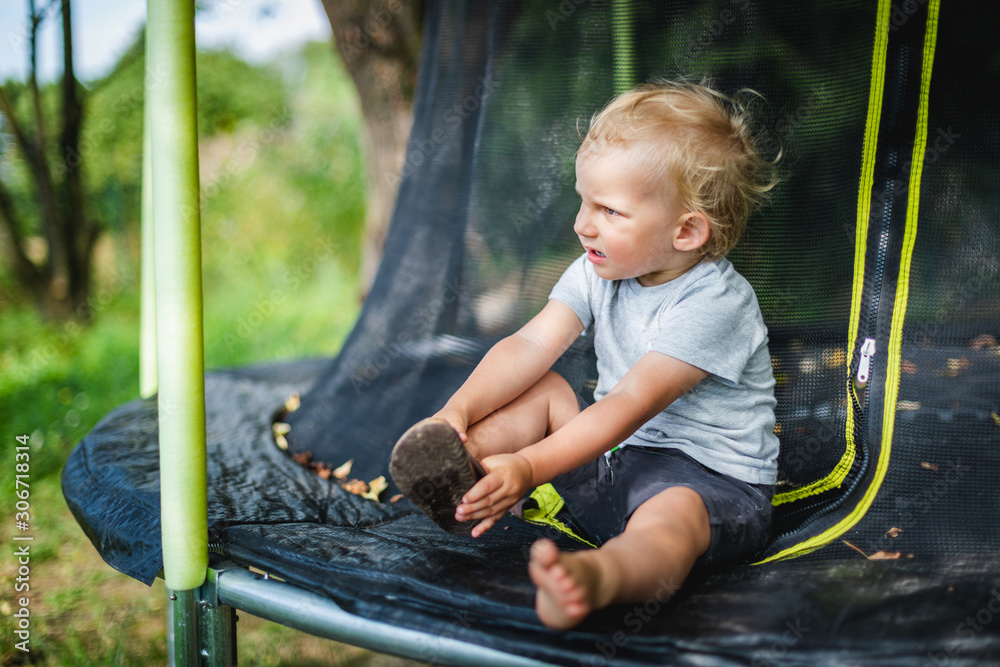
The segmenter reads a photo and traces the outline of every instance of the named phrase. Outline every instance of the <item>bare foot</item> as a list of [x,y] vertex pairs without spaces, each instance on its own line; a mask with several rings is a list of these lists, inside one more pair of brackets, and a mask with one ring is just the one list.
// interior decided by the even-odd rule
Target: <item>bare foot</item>
[[601,606],[598,594],[601,582],[598,565],[589,552],[560,552],[554,543],[547,539],[540,539],[532,545],[529,572],[531,578],[537,587],[536,600],[536,610],[540,619],[546,626],[556,629],[566,629],[577,625],[592,611]]

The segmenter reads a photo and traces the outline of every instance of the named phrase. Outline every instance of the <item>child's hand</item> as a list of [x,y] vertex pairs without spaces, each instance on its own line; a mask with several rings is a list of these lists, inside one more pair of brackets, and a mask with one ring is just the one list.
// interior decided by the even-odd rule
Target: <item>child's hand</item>
[[532,486],[533,473],[531,464],[526,458],[518,454],[499,454],[484,458],[481,463],[488,474],[465,494],[460,505],[456,509],[456,520],[462,521],[483,519],[472,531],[472,537],[478,537],[491,528],[502,518],[509,508],[519,501]]
[[445,408],[434,414],[432,418],[442,420],[448,423],[458,434],[462,443],[467,443],[468,439],[467,431],[468,427],[468,420],[466,415],[458,410],[450,409],[446,405]]

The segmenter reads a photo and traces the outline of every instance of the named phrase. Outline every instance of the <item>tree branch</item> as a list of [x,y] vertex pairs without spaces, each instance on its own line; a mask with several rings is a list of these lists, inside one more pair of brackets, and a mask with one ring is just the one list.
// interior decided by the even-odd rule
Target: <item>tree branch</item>
[[90,255],[98,232],[92,222],[86,217],[84,208],[85,200],[81,172],[81,157],[79,151],[79,142],[83,110],[82,92],[74,71],[70,0],[62,0],[62,21],[64,64],[62,83],[62,130],[59,143],[59,156],[67,168],[63,185],[65,189],[68,209],[65,213],[62,232],[67,254],[67,267],[69,275],[71,297],[75,305],[85,300],[89,289],[89,271]]
[[28,83],[32,101],[35,128],[34,147],[39,155],[44,154],[45,138],[44,120],[42,111],[40,91],[37,80],[37,37],[38,29],[43,19],[43,15],[36,13],[34,0],[29,0],[30,21],[31,25],[29,44],[29,79]]
[[43,278],[40,270],[28,257],[24,249],[24,241],[20,231],[12,199],[0,182],[0,235],[5,235],[9,237],[10,243],[3,244],[9,248],[10,258],[20,283],[25,286],[40,285]]
[[30,165],[33,161],[33,139],[27,135],[14,115],[13,108],[2,85],[0,85],[0,111],[7,119],[8,123],[18,145],[25,154]]

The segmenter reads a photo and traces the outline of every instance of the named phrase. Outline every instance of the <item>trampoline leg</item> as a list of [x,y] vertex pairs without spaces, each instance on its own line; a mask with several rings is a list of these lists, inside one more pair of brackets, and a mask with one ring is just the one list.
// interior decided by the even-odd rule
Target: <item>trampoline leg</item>
[[203,600],[201,604],[202,611],[201,616],[200,650],[203,660],[202,664],[208,667],[233,667],[237,664],[236,641],[236,610],[228,606],[222,606]]
[[168,664],[172,667],[233,667],[237,664],[236,641],[236,612],[234,608],[219,603],[214,581],[214,572],[210,571],[209,579],[201,589],[178,591],[169,591],[168,618]]
[[172,591],[168,589],[169,602],[167,609],[167,640],[168,664],[172,667],[196,667],[199,663],[198,628],[198,601],[195,590]]

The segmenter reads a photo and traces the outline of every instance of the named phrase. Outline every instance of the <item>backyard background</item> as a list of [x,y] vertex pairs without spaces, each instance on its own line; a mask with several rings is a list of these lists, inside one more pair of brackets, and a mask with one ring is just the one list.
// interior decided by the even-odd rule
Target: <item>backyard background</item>
[[[60,471],[71,449],[110,409],[139,396],[139,243],[143,76],[143,46],[141,25],[116,63],[99,75],[78,74],[88,94],[81,138],[82,173],[87,210],[104,225],[93,252],[93,279],[85,317],[46,320],[14,279],[7,251],[0,262],[0,595],[3,665],[162,665],[166,658],[165,592],[160,580],[151,589],[105,565],[65,507],[60,488]],[[366,208],[359,97],[329,39],[296,43],[263,62],[246,63],[235,50],[200,49],[198,57],[206,364],[209,369],[285,359],[335,355],[360,309],[359,256]],[[409,663],[304,635],[240,613],[238,651],[240,665],[400,665]],[[43,262],[48,250],[40,229],[26,164],[0,115],[0,180],[16,204],[32,261]],[[18,436],[28,436],[30,458],[31,549],[29,594],[14,591],[19,571],[15,551],[15,448]],[[18,596],[30,596],[30,653],[16,650],[12,612]],[[30,117],[25,81],[5,62],[0,75],[16,109]],[[41,97],[47,113],[57,106],[58,79],[40,70]],[[266,10],[288,9],[294,2],[250,2],[268,30]],[[6,24],[0,60],[13,57],[17,32]],[[39,0],[38,12],[50,5]]]

